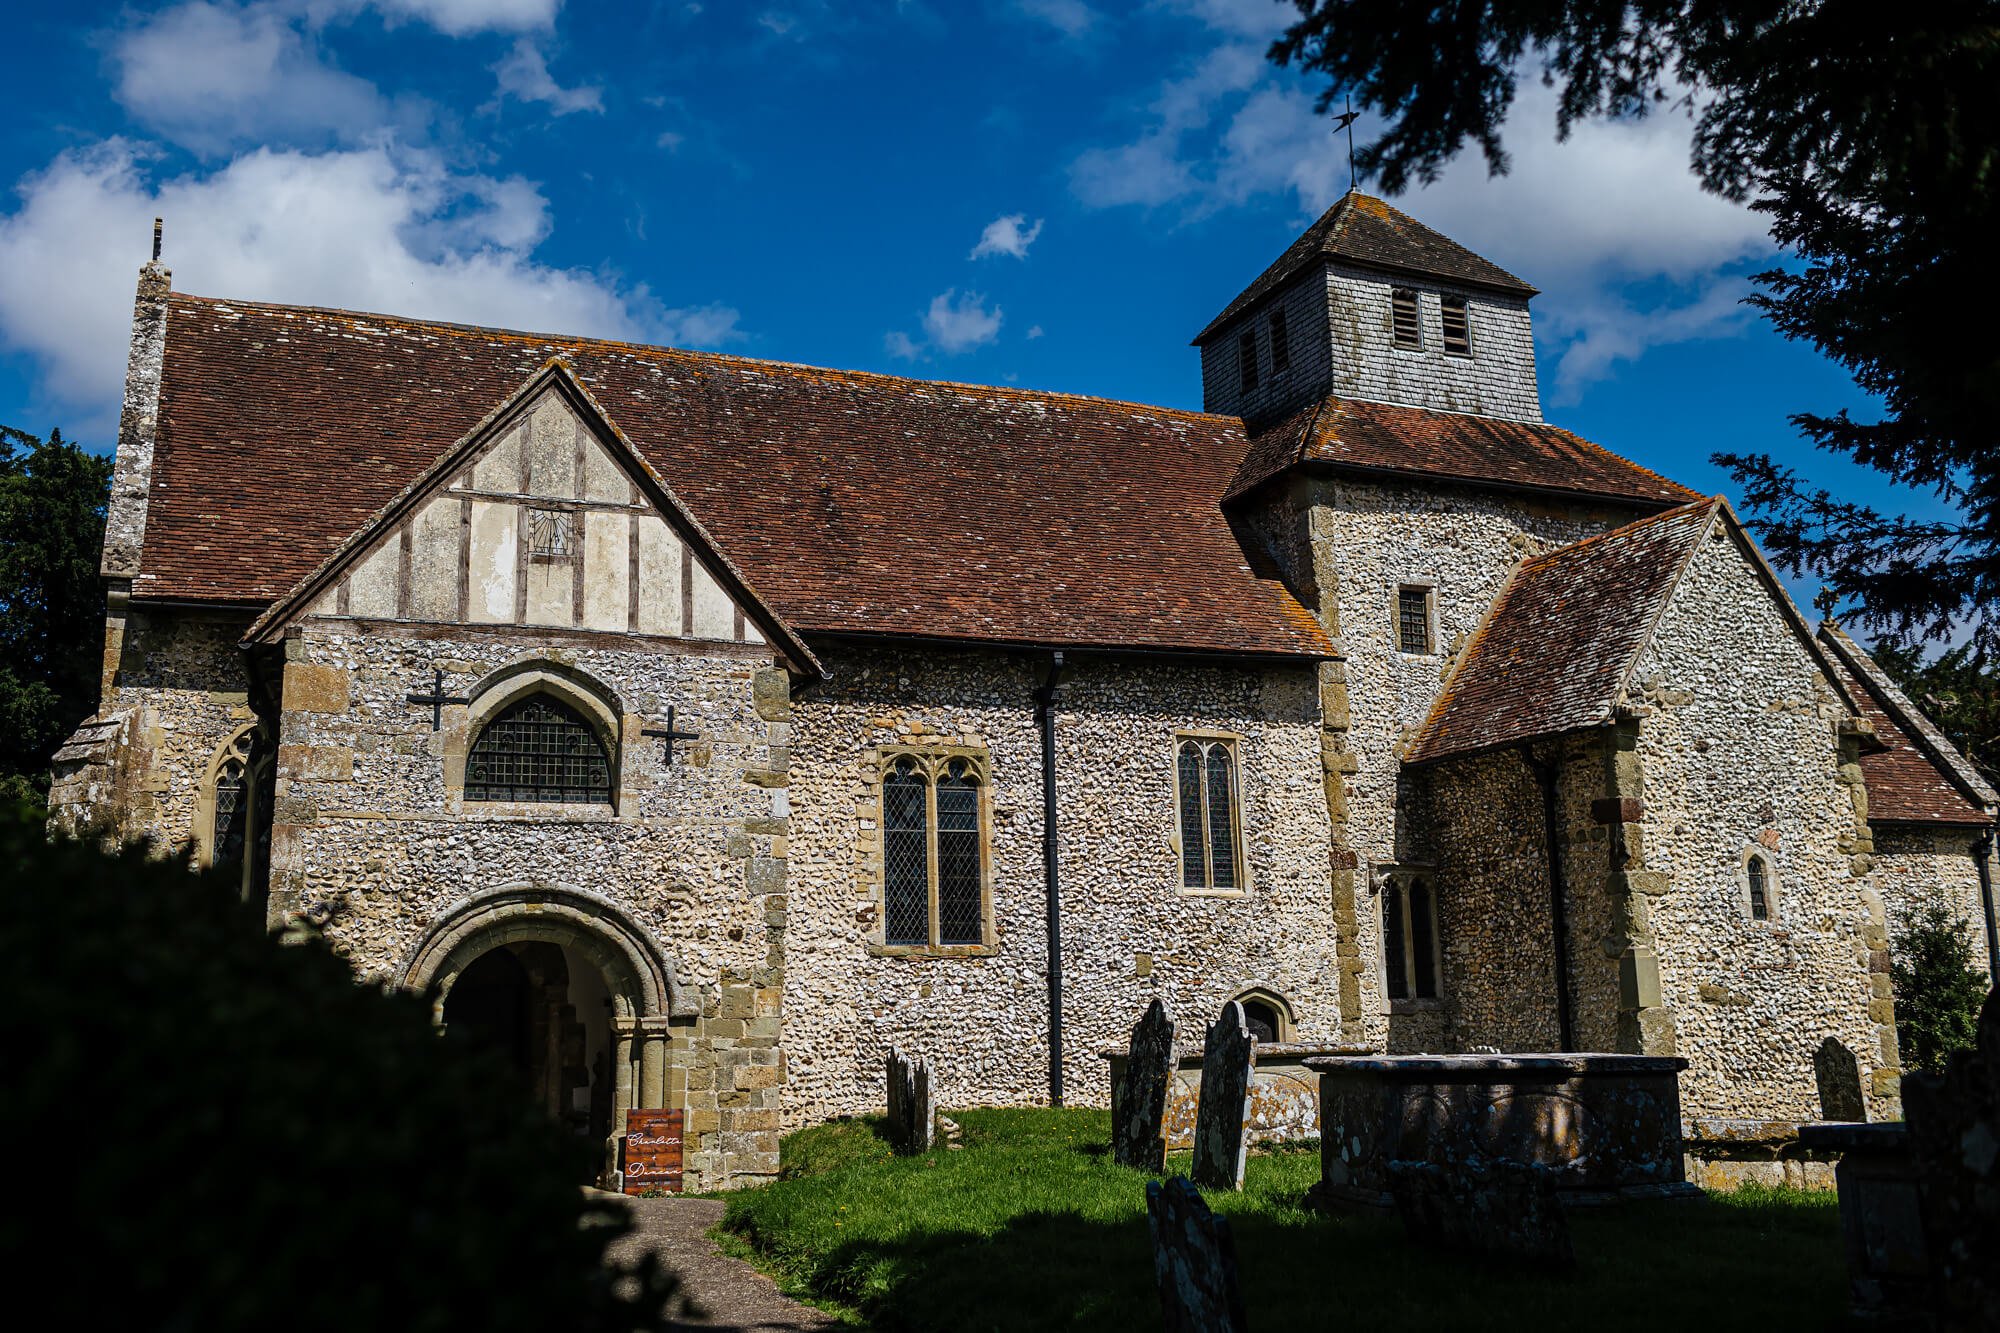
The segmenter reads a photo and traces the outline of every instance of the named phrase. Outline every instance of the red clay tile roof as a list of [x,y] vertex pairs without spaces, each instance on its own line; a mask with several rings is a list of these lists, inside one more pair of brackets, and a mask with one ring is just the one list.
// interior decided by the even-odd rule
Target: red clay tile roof
[[1095,399],[902,379],[641,346],[175,294],[171,303],[151,495],[136,597],[259,604],[282,595],[552,356],[565,356],[579,379],[781,616],[803,632],[919,634],[930,638],[1241,654],[1330,655],[1334,650],[1317,621],[1274,577],[1252,568],[1219,505],[1246,447],[1239,420]]
[[1822,626],[1818,636],[1828,648],[1859,711],[1872,723],[1884,749],[1862,754],[1861,765],[1868,795],[1870,822],[1964,825],[1984,825],[1993,823],[1992,809],[2000,800],[1991,787],[1853,639],[1831,622]]
[[1261,274],[1193,339],[1194,346],[1203,344],[1242,313],[1309,266],[1327,260],[1492,289],[1523,297],[1532,297],[1537,289],[1380,199],[1357,191],[1346,194],[1314,222]]
[[1527,560],[1517,570],[1465,648],[1460,661],[1405,755],[1405,762],[1417,764],[1609,722],[1627,675],[1688,561],[1716,519],[1722,502],[1704,499]]
[[1325,463],[1353,469],[1409,474],[1526,489],[1576,493],[1655,506],[1683,504],[1700,497],[1692,491],[1556,426],[1329,396],[1253,434],[1241,468],[1229,488],[1229,498],[1240,496],[1298,463]]

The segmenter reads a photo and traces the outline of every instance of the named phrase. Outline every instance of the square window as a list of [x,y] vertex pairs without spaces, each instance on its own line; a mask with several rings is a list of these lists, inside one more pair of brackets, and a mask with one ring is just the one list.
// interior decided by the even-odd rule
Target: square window
[[1432,589],[1407,586],[1399,589],[1397,596],[1397,644],[1399,651],[1412,654],[1426,654],[1432,651],[1431,621]]
[[1420,350],[1422,345],[1418,297],[1414,289],[1392,289],[1392,333],[1394,345],[1399,349]]
[[1468,303],[1465,297],[1447,296],[1441,300],[1442,313],[1443,349],[1448,355],[1471,356]]

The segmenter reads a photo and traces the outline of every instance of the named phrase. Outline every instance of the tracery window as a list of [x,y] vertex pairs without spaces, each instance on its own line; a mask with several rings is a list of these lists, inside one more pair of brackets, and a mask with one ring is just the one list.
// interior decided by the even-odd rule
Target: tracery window
[[260,881],[268,846],[269,829],[266,814],[271,774],[268,751],[260,745],[257,727],[246,726],[221,745],[211,762],[205,787],[200,791],[196,829],[196,863],[208,867],[237,866],[243,894],[247,899]]
[[465,799],[473,801],[589,803],[611,804],[611,762],[602,741],[580,714],[550,695],[536,693],[507,707],[488,723],[471,746],[466,765]]
[[1384,990],[1391,1002],[1435,1000],[1439,996],[1437,902],[1431,874],[1397,869],[1383,874],[1380,899],[1384,965]]
[[1233,891],[1242,887],[1238,830],[1238,788],[1234,742],[1225,738],[1184,737],[1177,746],[1177,779],[1183,889]]
[[968,947],[987,943],[985,900],[985,816],[983,760],[967,755],[905,753],[888,756],[882,782],[883,944],[898,947]]

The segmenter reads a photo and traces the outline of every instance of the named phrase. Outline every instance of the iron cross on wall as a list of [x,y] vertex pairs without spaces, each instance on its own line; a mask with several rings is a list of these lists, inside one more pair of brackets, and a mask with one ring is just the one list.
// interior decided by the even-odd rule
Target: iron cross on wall
[[676,719],[676,708],[670,704],[667,715],[667,723],[664,729],[649,728],[641,730],[643,736],[663,738],[664,744],[664,762],[669,766],[673,764],[675,741],[692,741],[699,738],[696,732],[677,730]]
[[442,670],[434,667],[434,678],[432,691],[427,695],[414,692],[406,696],[409,703],[417,705],[430,705],[433,710],[433,731],[441,730],[441,708],[446,704],[469,704],[471,699],[461,696],[448,696],[443,693]]

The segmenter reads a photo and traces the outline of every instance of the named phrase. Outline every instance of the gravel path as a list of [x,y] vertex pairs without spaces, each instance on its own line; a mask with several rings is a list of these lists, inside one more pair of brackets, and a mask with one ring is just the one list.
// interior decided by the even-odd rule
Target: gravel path
[[673,1328],[741,1330],[745,1333],[791,1333],[796,1330],[832,1330],[841,1326],[828,1315],[783,1296],[773,1282],[748,1264],[723,1254],[706,1233],[722,1219],[725,1206],[720,1200],[669,1198],[632,1198],[634,1232],[619,1242],[613,1254],[628,1256],[643,1248],[657,1251],[663,1264],[681,1277],[687,1293],[706,1311],[705,1318],[674,1323]]

